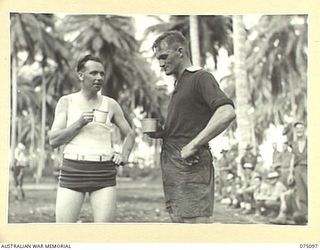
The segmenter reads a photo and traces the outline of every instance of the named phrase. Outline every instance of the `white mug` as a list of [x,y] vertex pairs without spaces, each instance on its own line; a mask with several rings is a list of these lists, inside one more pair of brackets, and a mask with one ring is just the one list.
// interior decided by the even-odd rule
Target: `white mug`
[[153,118],[145,118],[141,120],[142,130],[143,133],[152,132],[156,132],[157,130],[157,119]]
[[94,109],[94,121],[100,123],[106,123],[107,119],[108,112],[107,111],[97,110],[99,109]]

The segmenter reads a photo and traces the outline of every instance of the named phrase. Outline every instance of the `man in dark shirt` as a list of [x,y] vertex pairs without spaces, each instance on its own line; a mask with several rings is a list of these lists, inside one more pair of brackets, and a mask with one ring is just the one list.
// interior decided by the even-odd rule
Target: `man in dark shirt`
[[296,139],[292,144],[292,148],[293,158],[292,156],[288,179],[288,183],[292,183],[294,179],[296,185],[296,189],[298,209],[300,210],[301,215],[305,217],[305,221],[309,220],[308,219],[308,198],[307,175],[307,169],[308,165],[307,160],[307,137],[305,131],[305,126],[303,122],[294,122],[294,127]]
[[161,165],[166,206],[172,221],[180,223],[209,223],[213,212],[214,184],[214,172],[212,162],[212,156],[207,143],[226,129],[235,117],[233,102],[223,93],[212,74],[192,65],[187,41],[181,33],[176,31],[169,31],[157,38],[152,47],[163,71],[168,75],[172,75],[175,79],[175,87],[168,108],[168,113],[163,130],[148,134],[154,138],[163,138],[161,157]]
[[246,150],[244,154],[241,158],[240,163],[242,168],[244,168],[244,164],[248,163],[252,164],[253,168],[254,169],[255,169],[257,162],[257,156],[251,151],[253,148],[254,147],[249,144],[248,144],[245,149]]

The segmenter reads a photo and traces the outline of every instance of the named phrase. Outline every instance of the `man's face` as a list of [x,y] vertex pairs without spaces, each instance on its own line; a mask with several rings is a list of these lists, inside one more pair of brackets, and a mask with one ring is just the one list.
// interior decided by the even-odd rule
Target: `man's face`
[[98,91],[102,88],[103,80],[104,82],[105,73],[104,68],[102,64],[98,62],[89,60],[86,63],[83,70],[80,73],[81,78],[82,76],[83,83],[84,88],[91,89]]
[[180,54],[177,49],[174,49],[173,46],[168,45],[168,43],[164,40],[163,40],[158,47],[155,48],[155,56],[158,60],[161,68],[165,73],[167,75],[177,74],[180,66],[181,60]]
[[256,177],[253,179],[254,185],[259,186],[260,186],[262,181],[261,180],[259,177]]
[[298,124],[295,126],[295,130],[297,137],[302,137],[304,135],[305,131],[305,126],[302,124]]

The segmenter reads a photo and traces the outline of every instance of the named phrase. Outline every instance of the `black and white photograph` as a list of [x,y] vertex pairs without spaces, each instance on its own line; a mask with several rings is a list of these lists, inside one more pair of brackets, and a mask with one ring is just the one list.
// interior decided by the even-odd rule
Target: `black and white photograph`
[[308,14],[215,14],[197,15],[98,13],[92,14],[21,12],[13,11],[9,13],[10,33],[10,155],[9,162],[7,224],[43,223],[192,224],[253,224],[266,225],[307,226],[312,222],[308,217],[308,170]]

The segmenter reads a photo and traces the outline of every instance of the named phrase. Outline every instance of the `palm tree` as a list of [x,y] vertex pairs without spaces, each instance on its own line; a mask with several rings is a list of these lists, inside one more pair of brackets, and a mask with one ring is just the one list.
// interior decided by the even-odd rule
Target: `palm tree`
[[135,38],[135,31],[132,17],[109,15],[68,15],[63,18],[60,31],[66,34],[73,34],[74,38],[70,40],[74,45],[73,55],[77,58],[86,53],[97,55],[104,59],[106,66],[106,81],[103,87],[102,93],[118,100],[125,110],[131,110],[138,106],[142,106],[147,113],[159,113],[159,105],[153,100],[159,96],[155,88],[156,79],[154,74],[150,69],[150,65],[140,53],[140,44]]
[[[209,53],[213,57],[215,65],[215,69],[217,67],[218,55],[218,51],[221,47],[225,47],[231,55],[233,48],[232,39],[231,35],[232,27],[232,20],[230,16],[210,15],[197,15],[196,19],[198,23],[198,27],[200,55],[200,66],[204,66],[206,62],[207,54]],[[172,15],[167,23],[159,19],[160,23],[152,26],[146,29],[146,35],[152,33],[158,33],[167,31],[172,30],[177,30],[183,33],[185,37],[189,40],[191,40],[190,34],[190,17],[182,15]],[[195,22],[195,16],[191,18]]]
[[22,129],[17,131],[17,137],[18,135],[17,141],[21,142],[25,145],[29,145],[29,152],[33,153],[34,149],[38,147],[37,142],[40,141],[40,133],[35,132],[40,131],[38,126],[38,120],[40,120],[40,111],[41,113],[40,98],[41,98],[39,93],[35,91],[35,85],[31,83],[29,79],[25,79],[19,75],[18,82],[19,82],[18,89],[16,92],[18,97],[16,107],[17,105],[17,124],[23,124]]
[[245,150],[245,146],[249,143],[255,145],[255,140],[253,134],[253,127],[254,125],[250,116],[250,110],[249,95],[250,97],[249,90],[248,81],[246,69],[246,51],[245,49],[246,33],[242,18],[243,17],[239,15],[235,15],[233,18],[233,28],[234,50],[234,62],[235,82],[237,114],[237,129],[238,149],[239,155],[243,155]]
[[[41,112],[41,141],[40,145],[41,151],[41,158],[38,167],[37,182],[39,182],[44,164],[45,160],[46,134],[46,111],[47,85],[46,72],[54,63],[58,68],[63,64],[68,65],[67,59],[68,51],[64,46],[63,41],[56,36],[54,32],[54,16],[50,14],[11,13],[11,25],[12,59],[12,69],[15,71],[11,74],[16,76],[16,69],[14,65],[16,61],[19,51],[27,52],[27,58],[24,63],[30,64],[38,61],[41,67],[41,72],[40,72],[42,80],[41,83],[42,96],[41,101],[42,105]],[[15,124],[16,101],[15,100],[16,96],[15,92],[17,88],[16,77],[12,77],[13,94],[12,92],[13,99],[12,104],[13,115],[12,122],[12,131],[13,135],[16,133]],[[12,143],[11,145],[13,151],[15,147],[15,136],[12,137]]]
[[12,72],[11,73],[11,83],[12,81],[11,89],[11,94],[12,92],[11,99],[11,124],[10,139],[11,137],[10,143],[11,147],[10,151],[10,167],[12,167],[15,161],[15,157],[16,139],[16,131],[17,111],[17,77],[16,75],[17,59],[15,55],[11,57],[11,68]]
[[[271,16],[263,16],[255,27],[250,32],[256,37],[247,44],[250,51],[247,60],[247,65],[250,81],[255,83],[250,86],[253,102],[256,107],[266,107],[258,114],[256,118],[259,128],[264,129],[267,125],[265,121],[272,122],[276,124],[284,124],[284,116],[290,116],[295,119],[299,119],[306,120],[307,75],[307,16],[303,15],[275,15]],[[286,100],[284,104],[282,100]]]
[[200,53],[199,42],[198,17],[196,16],[190,16],[189,18],[190,26],[190,43],[192,60],[194,65],[199,66],[200,66],[201,62],[200,61]]
[[31,34],[26,32],[26,28],[22,19],[19,14],[11,14],[10,19],[11,20],[10,27],[11,32],[10,33],[11,37],[10,42],[11,40],[11,144],[11,155],[10,166],[14,161],[14,153],[16,142],[16,135],[17,113],[17,94],[18,90],[17,83],[17,75],[18,59],[18,55],[19,51],[27,51],[28,55],[27,57],[27,61],[34,57],[35,53],[34,52],[34,44],[32,41]]
[[[300,15],[280,15],[276,16],[272,16],[262,16],[257,24],[247,31],[246,52],[246,63],[247,79],[249,91],[249,102],[252,107],[251,112],[254,111],[251,118],[253,119],[256,141],[260,144],[264,139],[265,135],[264,131],[269,128],[270,123],[290,127],[290,124],[286,124],[286,116],[292,120],[297,119],[306,121],[307,109],[306,111],[307,81],[307,20],[306,16]],[[226,91],[235,101],[235,75],[231,74],[221,80],[227,85]],[[235,71],[233,66],[232,72]]]

